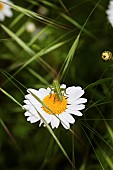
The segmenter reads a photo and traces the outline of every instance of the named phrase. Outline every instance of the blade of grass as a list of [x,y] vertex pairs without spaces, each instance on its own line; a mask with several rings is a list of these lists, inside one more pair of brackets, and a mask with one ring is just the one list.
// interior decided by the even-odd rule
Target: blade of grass
[[113,142],[113,131],[111,127],[110,129],[110,127],[106,121],[103,115],[99,109],[100,108],[96,107],[101,116],[102,117],[107,129],[112,142]]
[[97,159],[99,162],[102,169],[105,170],[101,162],[95,149],[94,148],[92,143],[89,137],[83,127],[81,125],[81,127],[83,130],[92,148],[97,158]]
[[103,157],[107,164],[108,166],[109,164],[109,168],[112,169],[113,167],[113,162],[111,158],[112,157],[107,156],[109,155],[107,154],[106,153],[103,149],[99,149],[99,150],[102,154]]
[[[15,26],[24,16],[24,14],[22,13],[20,14],[10,23],[9,28],[11,28]],[[32,4],[29,8],[28,6],[28,9],[32,9],[33,5]]]
[[60,3],[66,13],[70,16],[70,14],[68,10],[64,4],[62,0],[59,0]]
[[98,80],[95,82],[90,84],[83,89],[85,90],[89,88],[91,88],[99,84],[110,81],[111,80],[113,80],[113,77],[111,77],[107,78]]
[[28,46],[31,46],[43,33],[46,32],[49,27],[47,25],[46,27],[40,30],[39,33],[36,34],[31,40],[28,44]]
[[78,35],[73,44],[67,56],[61,69],[58,75],[57,80],[58,78],[60,83],[61,82],[62,78],[63,80],[66,75],[67,69],[68,69],[73,58],[75,52],[78,45],[80,35]]
[[34,51],[29,48],[18,36],[15,35],[17,34],[15,34],[5,26],[1,24],[0,25],[12,38],[25,50],[28,54],[32,56],[33,55],[35,54]]
[[41,81],[39,82],[41,82],[46,85],[49,85],[49,82],[45,79],[32,69],[30,68],[28,68],[28,71],[33,75]]
[[[9,35],[24,49],[30,56],[34,56],[34,59],[33,57],[29,60],[27,64],[24,64],[24,67],[22,66],[13,76],[17,74],[18,72],[28,65],[31,61],[35,60],[35,58],[37,58],[34,51],[27,45],[15,34],[13,32],[3,25],[0,26],[9,34],[7,35]],[[48,50],[47,48],[49,47],[47,47],[41,51],[39,53],[39,57],[41,53],[42,56],[43,55],[43,51],[47,49],[47,53],[55,49],[56,48],[60,47],[61,46],[67,42],[62,43],[64,42],[59,43],[61,44],[56,44],[56,46],[52,47],[51,46]],[[40,58],[37,59],[39,59],[39,63],[43,63],[41,64],[43,65],[49,69],[52,73],[55,73],[54,69],[47,63]]]
[[17,70],[17,72],[13,75],[16,75],[18,73],[24,68],[32,62],[37,59],[38,59],[42,56],[60,47],[66,43],[68,41],[64,41],[59,43],[58,43],[54,45],[49,48],[45,48],[41,50],[41,51],[36,54],[31,58],[22,66],[21,66],[19,70]]
[[4,90],[5,89],[0,88],[0,91],[3,93],[13,101],[21,107],[23,106],[12,96]]
[[[14,77],[4,70],[0,68],[0,70],[2,73],[3,74],[16,86],[17,86],[19,90],[23,93],[21,90],[14,82],[15,81],[19,84],[19,87],[21,85],[24,89],[28,89],[25,87],[26,86],[21,83],[19,83],[21,82],[14,78]],[[13,79],[14,81],[10,80]],[[2,86],[5,84],[3,83],[4,84],[0,86]]]
[[[20,92],[24,95],[23,91],[22,91],[18,85],[14,83],[15,82],[11,80],[13,79],[17,81],[16,82],[20,83],[18,84],[20,85],[26,89],[24,85],[23,85],[18,81],[15,79],[8,73],[0,68],[1,73],[4,75],[5,75],[5,78],[6,76],[8,80],[11,81],[12,84],[18,89],[19,89]],[[11,78],[10,79],[10,77],[11,77]],[[1,86],[2,86],[2,85],[1,84]]]
[[113,152],[113,148],[108,144],[110,143],[107,143],[105,139],[94,129],[90,126],[85,123],[84,124],[81,120],[81,124],[94,134],[102,140]]
[[81,29],[84,27],[81,25],[73,19],[65,14],[63,13],[61,13],[61,16],[67,20],[75,26],[81,30],[83,30],[84,34],[85,33],[91,37],[95,39],[97,39],[91,32],[84,28],[85,29]]
[[68,29],[69,31],[69,29],[67,25],[62,25],[64,24],[60,23],[55,20],[53,20],[49,18],[43,16],[31,11],[19,6],[12,4],[7,2],[7,3],[0,0],[0,2],[4,3],[11,6],[13,9],[24,14],[24,15],[28,15],[27,16],[37,20],[45,24],[49,24],[49,26],[50,26],[62,29],[66,29],[67,30]]
[[11,133],[8,129],[6,125],[4,123],[0,117],[0,122],[2,126],[12,141],[17,148],[18,150],[19,148],[19,146],[18,146],[16,141],[14,137],[13,137]]

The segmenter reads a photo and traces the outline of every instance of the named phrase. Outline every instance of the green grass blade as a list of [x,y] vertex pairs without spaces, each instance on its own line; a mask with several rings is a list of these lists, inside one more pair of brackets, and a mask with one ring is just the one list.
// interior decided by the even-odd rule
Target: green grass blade
[[100,138],[113,152],[113,147],[110,146],[108,142],[107,144],[107,141],[94,129],[90,126],[85,123],[84,124],[81,120],[81,124],[94,134]]
[[63,41],[65,42],[61,42],[54,45],[48,48],[45,48],[41,50],[41,51],[36,54],[31,58],[22,66],[21,66],[19,70],[17,70],[17,72],[13,75],[16,75],[18,73],[27,66],[35,60],[40,58],[42,56],[60,47],[66,43],[68,41]]
[[13,20],[9,26],[11,28],[17,24],[22,18],[24,15],[25,14],[21,14],[19,15]]
[[[25,89],[28,89],[25,87],[26,86],[21,83],[19,83],[21,82],[14,78],[14,77],[4,70],[0,68],[1,73],[7,77],[15,86],[16,87],[19,89],[22,94],[25,94],[23,92],[19,87],[20,85]],[[17,82],[19,85],[19,86],[17,86],[14,82],[14,81]],[[2,86],[6,84],[6,83],[5,81],[2,85]],[[14,80],[13,82],[12,79]]]
[[111,77],[107,78],[98,80],[95,82],[90,84],[83,89],[86,89],[91,88],[102,83],[107,82],[113,80],[113,77]]
[[[18,89],[19,89],[20,92],[24,95],[23,91],[21,90],[19,86],[14,83],[14,81],[12,81],[13,77],[8,73],[0,68],[1,73],[4,75],[5,75],[5,78],[6,76],[8,80],[11,81],[12,84]],[[19,84],[21,84],[20,81]],[[17,79],[16,81],[18,82]],[[24,87],[25,89],[25,86]]]
[[23,106],[12,96],[4,90],[5,89],[0,88],[0,91],[3,93],[13,101],[21,107]]
[[83,29],[84,34],[85,33],[89,36],[95,39],[96,39],[96,38],[91,32],[84,28],[84,30],[82,25],[81,25],[73,19],[65,14],[63,13],[61,13],[61,16],[67,20],[75,26],[81,30]]
[[18,146],[16,141],[14,137],[13,137],[11,133],[8,129],[6,125],[4,123],[0,117],[0,122],[2,126],[12,141],[17,148],[19,149],[19,146]]
[[78,45],[79,40],[80,36],[81,35],[78,35],[73,44],[69,52],[63,65],[60,71],[57,79],[59,79],[59,83],[66,75],[66,71],[67,73],[68,67],[69,67],[72,60],[75,52]]
[[34,43],[35,43],[36,40],[45,32],[46,32],[49,27],[48,26],[44,28],[39,31],[40,32],[36,34],[31,40],[28,44],[28,46],[30,46]]
[[[24,14],[22,13],[20,14],[10,23],[9,27],[11,28],[15,26],[24,16]],[[30,9],[34,6],[32,4],[30,7],[27,8]]]
[[[23,41],[14,33],[6,27],[3,25],[0,26],[9,34],[7,35],[9,35],[25,50],[28,54],[30,56],[34,56],[28,60],[14,75],[15,75],[30,63],[37,58],[39,58],[39,63],[40,63],[46,67],[50,69],[48,70],[51,71],[53,73],[55,73],[54,69],[52,69],[52,67],[47,63],[41,59],[39,57],[47,53],[48,53],[53,50],[61,46],[67,42],[65,41],[66,42],[62,42],[55,44],[56,45],[50,47],[50,48],[47,47],[39,52],[39,53],[35,55],[35,53],[28,45],[23,42],[25,41]],[[30,44],[32,43],[34,42],[30,42]]]
[[5,26],[1,24],[1,26],[9,35],[10,36],[24,49],[28,54],[32,56],[33,55],[34,55],[33,49],[32,51],[18,36],[15,35],[17,34],[15,34]]
[[[97,108],[98,111],[103,119],[103,120],[105,124],[110,137],[113,144],[113,130],[112,129],[106,121],[103,115],[99,109]],[[112,102],[113,102],[113,101],[112,100]]]
[[113,162],[111,158],[112,157],[109,157],[107,153],[106,153],[102,148],[100,152],[102,152],[102,155],[107,164],[107,166],[108,164],[111,170],[112,170],[113,166]]
[[[13,9],[29,17],[37,20],[45,24],[49,24],[49,26],[56,27],[56,28],[67,29],[65,30],[69,29],[68,26],[64,25],[63,24],[51,19],[47,18],[48,17],[43,17],[43,16],[34,12],[32,12],[32,11],[19,6],[13,4],[6,2],[8,3],[4,2],[2,3],[4,3],[11,6]],[[1,0],[0,2],[2,2]]]
[[89,137],[83,127],[82,128],[91,146],[97,158],[97,159],[99,162],[102,169],[105,170],[101,162],[95,149],[93,146],[93,145]]
[[45,79],[32,69],[30,68],[28,68],[28,71],[33,75],[41,81],[39,82],[41,82],[46,85],[49,85],[49,82]]

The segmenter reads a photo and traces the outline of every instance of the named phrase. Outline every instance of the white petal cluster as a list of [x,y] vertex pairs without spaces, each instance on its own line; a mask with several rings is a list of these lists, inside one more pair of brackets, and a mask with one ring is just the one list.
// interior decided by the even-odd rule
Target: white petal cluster
[[[12,11],[11,10],[11,6],[10,6],[6,4],[5,3],[12,3],[8,0],[2,0],[2,2],[0,2],[0,3],[2,7],[1,9],[0,7],[0,21],[4,21],[5,20],[5,16],[8,17],[12,17],[13,15]],[[2,3],[3,1],[4,3]]]
[[69,129],[70,128],[70,124],[73,124],[75,121],[74,117],[71,115],[82,116],[81,109],[82,111],[85,107],[84,103],[88,102],[86,98],[82,98],[80,97],[84,94],[84,90],[80,87],[78,86],[76,87],[74,86],[66,88],[66,86],[67,85],[62,85],[60,86],[67,89],[65,89],[65,93],[62,92],[63,94],[66,98],[68,103],[66,108],[62,113],[58,114],[49,114],[43,110],[42,105],[33,95],[33,94],[38,97],[42,102],[43,100],[43,99],[51,93],[51,89],[50,88],[44,89],[46,88],[41,88],[38,90],[33,89],[29,89],[27,90],[28,94],[24,96],[26,97],[25,98],[24,103],[26,104],[22,107],[27,111],[23,114],[28,117],[27,120],[28,121],[32,122],[30,123],[36,123],[34,122],[40,121],[40,125],[44,123],[39,114],[38,115],[38,111],[49,125],[50,122],[52,128],[58,128],[59,125],[61,121],[61,123],[65,129]]
[[107,17],[109,22],[110,22],[113,28],[113,0],[112,0],[109,2],[108,9],[106,11]]

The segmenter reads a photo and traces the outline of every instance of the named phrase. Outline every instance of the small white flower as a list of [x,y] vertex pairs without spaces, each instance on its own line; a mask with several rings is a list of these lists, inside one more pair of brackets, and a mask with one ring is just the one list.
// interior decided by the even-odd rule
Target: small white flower
[[[58,128],[59,125],[61,121],[61,123],[65,129],[69,129],[70,128],[70,124],[72,124],[76,121],[75,120],[72,115],[81,116],[82,116],[81,109],[82,111],[85,107],[84,103],[88,102],[87,101],[87,99],[80,97],[84,94],[84,90],[80,87],[78,86],[76,87],[74,86],[66,88],[66,84],[65,86],[64,84],[59,87],[66,90],[64,91],[62,91],[63,99],[62,101],[59,100],[57,95],[49,88],[45,89],[46,88],[41,88],[38,90],[33,89],[29,89],[27,90],[28,94],[24,96],[26,97],[25,98],[24,103],[26,104],[22,107],[26,110],[25,115],[26,116],[28,116],[27,121],[29,121],[32,123],[36,123],[34,122],[40,121],[40,126],[43,122],[44,123],[39,114],[38,115],[38,111],[49,125],[50,122],[52,128]],[[37,100],[35,96],[37,96],[50,110],[50,111],[43,105]]]
[[113,0],[112,0],[109,2],[108,9],[107,8],[106,12],[108,19],[112,26],[113,28]]
[[[11,7],[9,5],[5,4],[5,2],[7,3],[7,2],[10,3],[10,1],[9,0],[2,0],[3,2],[0,2],[0,21],[4,21],[6,15],[7,17],[12,17],[13,15],[12,11],[11,11]],[[3,3],[4,2],[4,3]]]

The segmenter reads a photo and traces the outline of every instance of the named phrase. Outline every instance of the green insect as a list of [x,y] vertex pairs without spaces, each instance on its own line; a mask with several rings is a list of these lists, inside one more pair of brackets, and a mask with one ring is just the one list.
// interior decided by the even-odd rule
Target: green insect
[[55,79],[53,82],[52,86],[54,91],[54,94],[55,92],[57,96],[60,101],[64,100],[63,99],[63,93],[61,92],[65,92],[65,88],[60,88],[60,84],[59,84],[58,80]]

